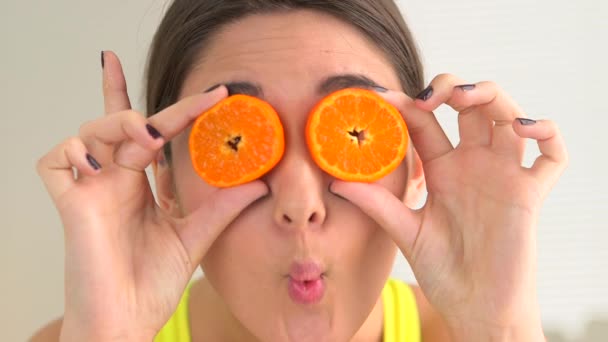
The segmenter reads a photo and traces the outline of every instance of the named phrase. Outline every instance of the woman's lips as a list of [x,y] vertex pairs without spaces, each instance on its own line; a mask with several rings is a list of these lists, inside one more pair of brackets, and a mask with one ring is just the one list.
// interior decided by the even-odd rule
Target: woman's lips
[[288,287],[288,291],[291,298],[294,302],[305,305],[314,304],[320,302],[323,297],[325,290],[324,278],[320,277],[312,280],[301,281],[297,281],[292,278],[289,278]]
[[308,262],[306,263],[294,263],[291,268],[288,278],[288,292],[292,300],[297,303],[305,305],[314,304],[320,302],[323,297],[325,290],[324,275],[321,266],[313,262]]

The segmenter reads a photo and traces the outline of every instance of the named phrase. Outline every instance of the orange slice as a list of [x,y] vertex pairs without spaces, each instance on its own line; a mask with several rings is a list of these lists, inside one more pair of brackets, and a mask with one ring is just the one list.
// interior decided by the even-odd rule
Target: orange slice
[[284,134],[283,127],[275,110],[267,103],[257,98],[245,95],[234,95],[223,100],[197,118],[194,123],[189,138],[189,148],[193,166],[198,175],[211,185],[219,187],[228,187],[243,184],[254,180],[262,176],[273,168],[282,158],[284,151]]
[[398,110],[375,92],[362,89],[345,89],[336,92],[323,99],[313,110],[308,119],[306,130],[307,143],[313,159],[322,170],[339,179],[347,181],[366,182],[374,182],[392,172],[404,159],[409,143],[409,138],[406,124]]

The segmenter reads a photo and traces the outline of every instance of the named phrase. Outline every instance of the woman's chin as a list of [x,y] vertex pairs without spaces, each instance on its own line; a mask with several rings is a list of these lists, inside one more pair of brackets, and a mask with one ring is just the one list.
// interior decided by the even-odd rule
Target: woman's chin
[[313,342],[337,341],[335,337],[335,332],[332,325],[332,319],[324,313],[318,313],[316,314],[307,314],[290,317],[285,319],[284,323],[284,334],[287,341],[294,342]]

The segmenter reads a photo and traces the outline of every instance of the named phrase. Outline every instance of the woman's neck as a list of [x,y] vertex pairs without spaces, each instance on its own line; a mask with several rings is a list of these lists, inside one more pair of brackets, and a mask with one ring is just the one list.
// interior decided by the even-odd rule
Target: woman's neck
[[189,313],[190,327],[192,342],[207,341],[233,341],[256,342],[258,341],[232,314],[208,281],[203,277],[195,282],[192,286],[188,304],[189,308]]
[[[197,280],[191,287],[188,305],[190,327],[192,342],[207,341],[235,341],[258,342],[258,339],[249,332],[232,314],[217,293],[205,278]],[[383,334],[383,303],[382,305],[381,295],[372,311],[362,326],[351,340],[351,342],[368,341],[376,341],[381,342]]]

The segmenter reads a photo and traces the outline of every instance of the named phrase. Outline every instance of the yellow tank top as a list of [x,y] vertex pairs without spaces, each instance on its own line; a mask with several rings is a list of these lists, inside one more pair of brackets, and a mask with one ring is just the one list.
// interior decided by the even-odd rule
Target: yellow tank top
[[[401,281],[393,279],[389,279],[381,294],[383,302],[384,312],[383,342],[421,342],[420,324],[417,307],[414,294],[410,286]],[[174,314],[155,338],[154,342],[191,342],[187,304],[190,290],[190,286],[188,286]]]

